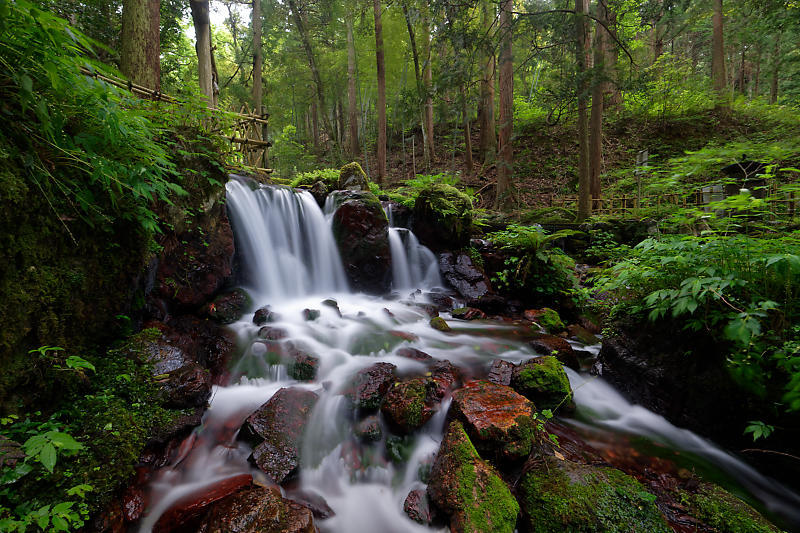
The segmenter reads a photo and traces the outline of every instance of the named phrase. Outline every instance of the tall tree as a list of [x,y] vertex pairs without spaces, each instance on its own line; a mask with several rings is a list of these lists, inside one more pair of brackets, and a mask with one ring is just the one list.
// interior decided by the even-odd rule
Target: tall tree
[[374,0],[373,5],[375,28],[376,52],[376,65],[378,93],[377,106],[378,117],[377,122],[377,173],[378,183],[383,183],[386,175],[386,129],[387,125],[386,118],[386,80],[385,69],[384,48],[381,12],[381,0]]
[[723,35],[723,13],[722,0],[712,0],[713,5],[712,26],[712,81],[714,90],[716,94],[716,108],[722,112],[728,109],[727,97],[725,59]]
[[253,49],[253,80],[252,95],[255,112],[258,114],[263,114],[263,82],[262,78],[263,66],[262,43],[262,29],[261,6],[261,0],[252,0],[253,4],[252,13]]
[[428,6],[422,6],[422,21],[423,55],[424,59],[423,72],[423,83],[425,92],[424,131],[424,146],[425,158],[427,162],[432,162],[435,156],[433,109],[432,59],[431,50],[430,15]]
[[499,153],[497,171],[497,185],[495,203],[496,208],[511,206],[513,198],[511,192],[511,180],[513,172],[513,149],[512,144],[513,122],[513,63],[512,49],[513,27],[513,0],[503,0],[500,9],[500,25],[499,29],[501,38],[499,83],[500,101],[500,132]]
[[356,63],[354,33],[354,14],[352,8],[347,6],[345,15],[348,62],[348,107],[349,141],[350,151],[353,156],[360,155],[360,149],[358,129],[358,117],[356,83]]
[[594,53],[594,63],[593,67],[594,77],[592,86],[591,113],[589,127],[589,153],[590,193],[593,200],[593,209],[597,209],[601,193],[600,178],[602,163],[602,147],[604,103],[608,86],[606,71],[607,49],[610,38],[608,34],[608,7],[605,0],[597,0],[596,11],[597,22],[595,26],[595,38],[593,43]]
[[213,83],[213,72],[211,44],[211,33],[209,13],[209,0],[190,0],[190,6],[195,30],[196,42],[195,46],[198,60],[198,72],[199,84],[201,91],[206,97],[209,107],[215,107],[215,93]]
[[588,125],[587,108],[587,68],[590,45],[587,19],[589,0],[575,0],[576,62],[576,88],[578,105],[577,132],[579,151],[578,178],[578,219],[582,221],[591,214],[591,199],[589,161]]
[[[422,76],[420,68],[420,63],[419,54],[416,42],[416,34],[408,5],[408,0],[402,1],[402,7],[407,28],[414,66],[416,87],[416,91],[419,102],[419,113],[421,130],[423,139],[427,139],[426,120],[426,107],[422,98],[424,91]],[[424,152],[427,158],[428,148],[427,143],[424,141]]]
[[482,61],[481,96],[479,117],[480,115],[480,122],[479,149],[484,165],[494,160],[496,153],[497,143],[495,117],[495,89],[494,85],[495,75],[495,56],[490,37],[495,18],[492,8],[491,0],[482,0],[481,9],[484,43],[484,57]]
[[154,90],[159,91],[161,86],[160,65],[160,0],[126,0],[123,2],[120,63],[120,71],[133,82]]

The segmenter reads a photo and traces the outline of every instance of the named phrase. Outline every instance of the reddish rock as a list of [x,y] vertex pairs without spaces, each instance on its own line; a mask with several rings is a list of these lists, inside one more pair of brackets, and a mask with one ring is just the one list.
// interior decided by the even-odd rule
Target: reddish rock
[[532,442],[532,416],[534,409],[532,402],[509,387],[496,384],[489,381],[476,380],[468,383],[462,388],[454,392],[451,407],[451,414],[461,422],[475,445],[480,449],[492,452],[499,452],[499,458],[515,460],[526,457],[530,453]]
[[432,387],[431,392],[432,396],[435,401],[441,401],[457,384],[461,378],[461,371],[447,360],[441,360],[434,363],[431,368],[431,373]]
[[380,441],[383,435],[382,429],[377,415],[371,415],[358,422],[354,427],[354,435],[362,441],[365,442],[375,442]]
[[366,409],[377,409],[383,400],[384,396],[394,382],[396,366],[390,363],[380,362],[361,370],[356,374],[352,388],[348,395],[352,398],[354,403],[357,408]]
[[407,358],[418,361],[429,361],[433,360],[432,356],[420,350],[413,348],[407,347],[398,349],[395,353],[395,355]]
[[277,321],[279,318],[277,314],[270,310],[270,306],[265,306],[255,311],[253,318],[253,323],[260,326],[272,322]]
[[412,342],[419,340],[418,336],[412,333],[399,331],[395,330],[390,330],[388,333],[393,336],[398,338]]
[[197,531],[201,533],[315,533],[316,530],[311,510],[298,503],[281,497],[280,490],[276,487],[265,488],[254,487],[236,493],[216,503],[210,508]]
[[223,324],[230,324],[240,319],[244,313],[245,309],[250,305],[250,298],[244,290],[240,289],[236,289],[232,291],[218,296],[210,303],[204,306],[203,311],[205,315]]
[[424,525],[430,525],[433,521],[433,512],[426,491],[422,489],[418,489],[410,491],[404,502],[403,509],[406,514],[414,521]]
[[127,488],[123,494],[122,499],[122,513],[123,517],[126,522],[135,522],[141,517],[145,507],[146,501],[144,490],[140,484],[136,483]]
[[560,337],[552,335],[542,335],[529,342],[529,343],[536,353],[543,355],[553,355],[559,359],[565,365],[574,370],[579,370],[580,366],[577,356],[568,341]]
[[164,533],[189,530],[189,524],[195,522],[205,509],[213,503],[227,497],[241,489],[252,485],[252,476],[248,474],[240,474],[221,481],[205,489],[200,493],[186,498],[169,509],[161,516],[153,529],[153,533]]
[[511,383],[514,366],[511,362],[498,359],[493,361],[490,367],[487,380],[496,384],[505,386],[509,386]]
[[0,434],[0,467],[14,468],[19,461],[26,459],[26,453],[21,448],[20,444]]
[[294,343],[288,342],[285,347],[283,358],[287,365],[288,375],[294,379],[301,381],[310,381],[316,378],[319,364],[319,358],[299,348]]
[[245,425],[246,432],[254,441],[263,440],[254,448],[252,456],[256,464],[277,483],[283,482],[299,466],[299,451],[304,430],[318,396],[313,392],[298,388],[282,388],[274,396],[247,419]]
[[451,314],[455,318],[466,320],[470,320],[483,319],[488,318],[485,312],[479,309],[471,307],[465,307],[452,310]]
[[426,377],[417,377],[395,383],[389,390],[381,407],[381,411],[388,422],[396,432],[403,434],[408,434],[423,426],[433,415],[435,401],[431,393],[434,385],[433,380]]
[[161,384],[166,406],[179,409],[204,406],[211,395],[212,382],[210,373],[196,363],[191,363],[169,373],[167,378]]
[[276,341],[277,340],[282,340],[288,337],[288,333],[285,329],[269,326],[264,326],[259,329],[258,333],[258,337],[263,339]]
[[326,519],[335,516],[335,512],[330,507],[322,496],[313,491],[307,490],[293,490],[286,493],[286,498],[300,504],[312,511],[314,518],[321,519]]

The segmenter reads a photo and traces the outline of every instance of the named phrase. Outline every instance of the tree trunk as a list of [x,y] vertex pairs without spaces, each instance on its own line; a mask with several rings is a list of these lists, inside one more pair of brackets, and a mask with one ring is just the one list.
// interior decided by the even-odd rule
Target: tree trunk
[[762,58],[762,46],[759,44],[757,47],[756,68],[753,95],[757,98],[759,97],[760,87],[761,62]]
[[377,135],[377,180],[379,184],[383,184],[386,174],[386,130],[387,126],[386,109],[386,90],[384,48],[382,29],[381,10],[381,0],[373,0],[375,28],[377,81],[378,90],[377,109],[378,115],[377,126],[378,130]]
[[[310,40],[302,14],[298,9],[296,0],[287,0],[292,12],[307,58],[315,86],[319,108],[323,110],[327,109],[325,104],[324,89],[319,71],[317,67]],[[331,141],[336,144],[336,138],[330,121],[326,112],[322,114],[324,128],[326,133]],[[335,146],[338,152],[338,145]]]
[[120,70],[132,82],[160,92],[160,0],[125,0],[123,4],[122,19]]
[[209,14],[209,0],[190,0],[190,6],[195,30],[196,40],[196,51],[198,59],[198,70],[199,84],[201,91],[205,96],[210,107],[214,107],[213,71],[211,53],[211,38]]
[[469,112],[467,98],[467,93],[466,86],[462,86],[462,106],[463,128],[465,148],[465,158],[466,174],[471,175],[473,171],[473,162]]
[[432,78],[432,58],[431,49],[430,20],[427,6],[422,9],[423,17],[423,54],[425,59],[423,77],[423,82],[425,93],[425,102],[423,118],[425,134],[425,158],[427,162],[432,162],[435,156],[433,117]]
[[402,1],[402,7],[409,35],[409,39],[414,65],[417,98],[419,99],[419,109],[420,125],[423,138],[423,144],[425,153],[427,154],[427,143],[424,141],[427,137],[426,123],[425,119],[426,113],[426,107],[423,103],[423,83],[420,65],[419,55],[416,43],[416,37],[412,22],[406,1]]
[[513,149],[512,144],[513,122],[513,78],[512,45],[513,19],[512,21],[513,0],[503,0],[500,13],[500,34],[501,38],[499,87],[500,93],[500,141],[497,174],[497,185],[495,203],[495,208],[508,207],[512,205],[513,199],[511,187],[511,180],[513,172]]
[[777,103],[779,86],[779,77],[781,65],[781,57],[780,53],[781,49],[781,44],[782,31],[780,31],[777,36],[773,52],[773,59],[770,93],[770,103],[773,104]]
[[490,11],[491,5],[490,0],[484,0],[482,4],[482,13],[483,31],[487,41],[485,45],[485,57],[483,61],[483,71],[481,81],[481,100],[479,149],[481,158],[485,164],[491,163],[496,156],[497,143],[495,117],[494,86],[495,55],[489,39],[489,35],[494,21],[494,14]]
[[576,63],[577,67],[576,78],[576,87],[578,104],[577,131],[579,150],[578,173],[578,220],[583,221],[591,214],[591,200],[589,162],[588,126],[587,111],[587,71],[589,44],[587,17],[589,0],[575,0],[576,40]]
[[712,24],[713,28],[712,39],[712,77],[713,87],[716,94],[717,101],[715,106],[718,111],[724,111],[728,109],[726,86],[725,60],[723,34],[723,23],[722,0],[713,0],[713,11]]
[[260,115],[263,114],[263,82],[262,78],[263,66],[262,43],[262,29],[261,6],[261,0],[253,0],[252,18],[253,44],[253,80],[252,95],[255,112]]
[[592,209],[600,209],[599,201],[601,193],[600,180],[602,161],[602,128],[604,108],[604,100],[607,86],[606,77],[606,48],[608,40],[607,32],[601,23],[607,23],[606,9],[601,0],[597,5],[596,15],[599,21],[595,26],[594,53],[594,78],[592,86],[591,114],[589,128],[589,153],[590,193],[593,200]]
[[[317,102],[317,98],[312,98],[311,101],[312,140],[313,146],[318,149],[319,145],[319,141],[320,137],[319,132],[319,115]],[[334,135],[329,129],[328,134],[330,135]]]
[[354,157],[360,155],[360,149],[358,129],[358,115],[356,85],[356,65],[355,50],[353,30],[353,12],[347,8],[346,19],[347,42],[348,62],[348,111],[349,133],[349,140],[350,152]]

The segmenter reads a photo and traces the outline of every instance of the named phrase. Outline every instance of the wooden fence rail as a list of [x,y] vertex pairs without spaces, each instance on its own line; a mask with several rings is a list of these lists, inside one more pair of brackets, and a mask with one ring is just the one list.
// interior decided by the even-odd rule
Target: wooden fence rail
[[[228,116],[233,118],[234,122],[232,126],[218,127],[210,130],[215,133],[220,133],[230,141],[232,153],[241,164],[253,167],[262,172],[271,173],[272,169],[268,167],[268,150],[271,145],[267,138],[268,132],[268,114],[258,114],[247,106],[242,106],[239,112],[223,112]],[[82,66],[81,72],[86,75],[122,89],[128,90],[134,95],[143,99],[174,104],[180,104],[180,100],[165,93],[142,86],[123,79],[104,75]]]

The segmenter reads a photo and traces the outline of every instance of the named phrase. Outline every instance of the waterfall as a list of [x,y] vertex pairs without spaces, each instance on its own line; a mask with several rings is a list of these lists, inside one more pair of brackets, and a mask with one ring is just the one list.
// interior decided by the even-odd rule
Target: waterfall
[[392,261],[392,288],[396,290],[423,288],[430,288],[442,286],[437,257],[432,251],[420,243],[414,233],[409,229],[395,226],[392,204],[385,204],[384,208],[389,222],[389,238]]

